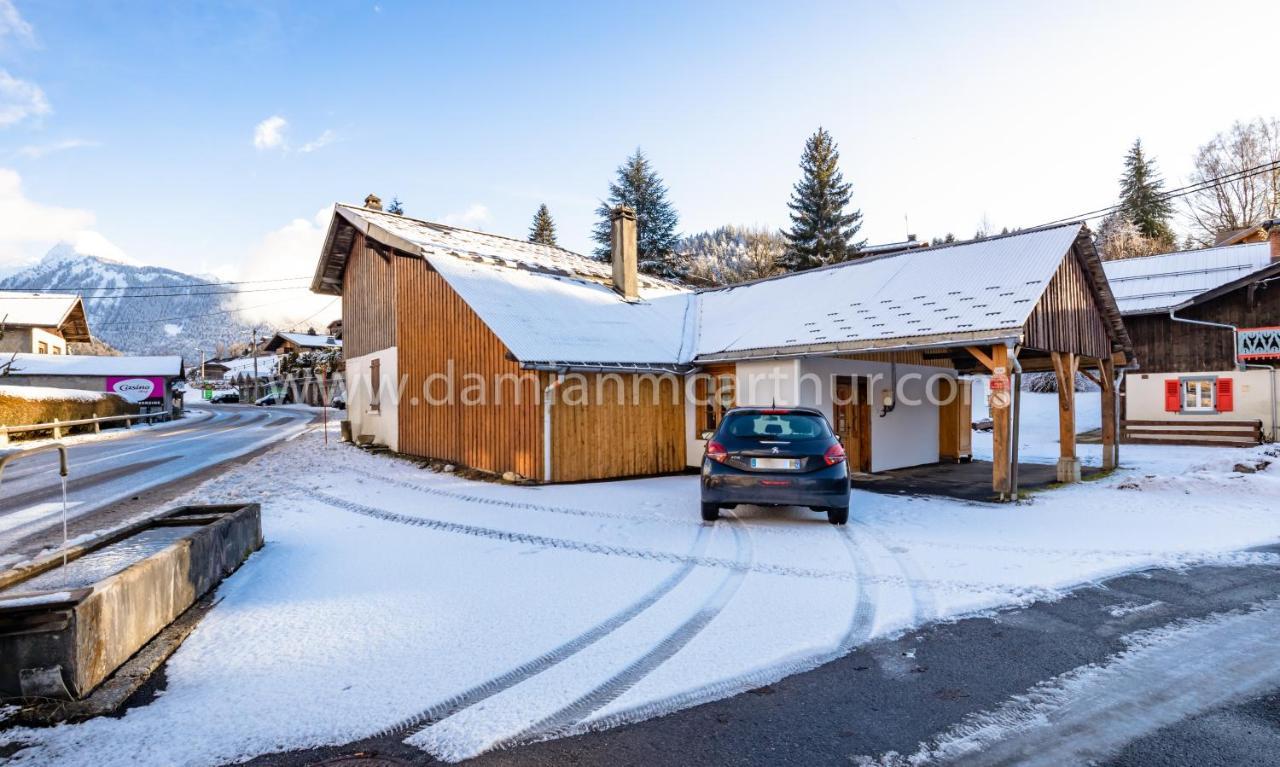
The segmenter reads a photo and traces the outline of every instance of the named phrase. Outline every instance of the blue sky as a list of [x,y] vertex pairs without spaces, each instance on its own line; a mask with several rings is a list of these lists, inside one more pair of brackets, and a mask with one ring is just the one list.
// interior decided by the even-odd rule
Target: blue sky
[[310,273],[321,234],[315,215],[336,200],[357,201],[369,192],[402,198],[409,214],[523,237],[537,203],[548,202],[567,247],[585,251],[594,209],[619,161],[640,145],[666,179],[686,232],[732,223],[783,226],[803,139],[821,124],[834,134],[871,242],[972,231],[985,219],[992,227],[1030,225],[1106,205],[1113,199],[1123,153],[1141,135],[1173,186],[1188,172],[1195,147],[1236,120],[1275,115],[1273,36],[1280,11],[1273,2],[924,3],[734,2],[616,4],[356,2],[173,3],[0,0],[0,266],[36,257],[58,239],[71,238],[144,262],[250,280]]

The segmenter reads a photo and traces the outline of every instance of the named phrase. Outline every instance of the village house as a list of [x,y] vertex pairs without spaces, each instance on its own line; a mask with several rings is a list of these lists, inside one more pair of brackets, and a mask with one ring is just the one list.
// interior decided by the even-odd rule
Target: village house
[[36,353],[11,355],[0,359],[0,383],[8,385],[35,386],[113,393],[138,406],[143,413],[181,409],[181,398],[175,395],[174,384],[185,378],[181,356],[126,356],[56,355]]
[[[823,409],[844,441],[854,472],[874,472],[969,458],[970,427],[969,378],[991,376],[995,441],[991,488],[1008,497],[1016,481],[1016,381],[1022,371],[1054,371],[1068,381],[1082,368],[1106,383],[1133,361],[1132,349],[1087,228],[1077,223],[940,247],[923,247],[730,287],[693,291],[636,273],[635,218],[626,207],[613,211],[613,265],[560,249],[384,213],[372,195],[365,206],[336,205],[312,285],[314,292],[342,297],[350,422],[355,438],[406,453],[551,483],[678,472],[700,465],[706,438],[733,405],[808,405]],[[1072,387],[1061,387],[1063,444],[1057,473],[1065,482],[1079,478]],[[1103,399],[1107,465],[1115,464],[1115,388],[1109,385]]]
[[1277,438],[1277,365],[1280,361],[1280,222],[1268,222],[1267,226],[1250,228],[1268,232],[1268,240],[1239,244],[1107,262],[1105,269],[1132,338],[1141,369],[1125,379],[1124,415],[1128,440],[1203,444],[1254,444],[1262,437]]
[[55,354],[68,354],[68,343],[89,343],[91,338],[83,304],[79,296],[47,293],[0,293],[0,353]]
[[340,351],[343,343],[332,335],[323,335],[312,333],[278,332],[263,347],[266,352],[279,355],[291,353],[323,352]]

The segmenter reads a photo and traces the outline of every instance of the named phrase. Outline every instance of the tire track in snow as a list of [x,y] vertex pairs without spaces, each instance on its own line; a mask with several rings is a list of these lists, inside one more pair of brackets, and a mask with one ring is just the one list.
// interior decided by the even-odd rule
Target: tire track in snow
[[[285,483],[288,487],[302,495],[335,507],[384,521],[427,529],[533,546],[678,564],[689,562],[699,566],[817,580],[859,581],[859,574],[851,571],[810,568],[759,562],[744,563],[719,557],[693,556],[657,550],[580,541],[537,534],[510,531],[399,513],[350,501],[294,483]],[[1018,600],[1031,600],[1055,597],[1060,591],[1052,589],[1005,583],[973,583],[943,580],[928,580],[919,585],[982,592],[999,590]],[[876,574],[865,578],[869,583],[896,585],[910,588],[911,583],[903,577]]]
[[604,621],[555,648],[500,675],[489,679],[437,703],[377,733],[375,737],[407,736],[520,683],[564,661],[601,640],[638,616],[676,588],[696,567],[694,559],[706,549],[710,526],[703,526],[697,532],[690,550],[690,558],[642,597]]
[[795,657],[761,669],[751,671],[664,699],[635,706],[591,722],[583,722],[559,735],[572,735],[601,730],[654,718],[687,708],[731,697],[778,681],[783,678],[808,671],[844,656],[857,646],[866,642],[872,634],[876,613],[875,599],[871,597],[866,585],[875,582],[871,575],[871,561],[849,529],[845,526],[837,532],[848,552],[853,565],[861,575],[854,597],[854,607],[845,631],[835,646],[823,652]]
[[[750,568],[733,569],[721,579],[713,593],[694,614],[656,643],[654,647],[592,690],[519,733],[496,744],[494,748],[507,748],[525,743],[562,737],[581,725],[583,720],[618,698],[676,654],[705,629],[720,613],[736,594]],[[754,548],[742,522],[735,518],[731,527],[735,540],[735,559],[749,564],[754,558]]]
[[854,519],[850,521],[862,529],[883,548],[889,553],[902,574],[913,603],[911,624],[916,627],[935,619],[938,614],[933,593],[923,578],[917,563],[909,554],[900,550],[901,546],[895,546],[864,520]]

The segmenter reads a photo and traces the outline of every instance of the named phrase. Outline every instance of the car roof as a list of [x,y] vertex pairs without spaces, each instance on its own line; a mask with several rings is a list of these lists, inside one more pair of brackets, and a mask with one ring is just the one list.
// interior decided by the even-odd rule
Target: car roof
[[740,406],[732,408],[725,415],[731,415],[737,413],[745,413],[771,411],[781,414],[786,413],[791,413],[822,416],[822,412],[814,408],[794,406]]

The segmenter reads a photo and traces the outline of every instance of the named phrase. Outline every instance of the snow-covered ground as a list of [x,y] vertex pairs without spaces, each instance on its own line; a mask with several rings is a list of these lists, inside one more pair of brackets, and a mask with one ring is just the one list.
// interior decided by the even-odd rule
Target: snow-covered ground
[[[389,731],[445,760],[459,760],[500,746],[634,721],[750,689],[837,657],[863,641],[938,620],[1056,597],[1081,584],[1144,567],[1270,561],[1270,556],[1241,550],[1280,539],[1280,470],[1236,474],[1232,466],[1272,450],[1201,450],[1136,446],[1123,449],[1124,470],[1107,478],[1037,495],[1031,502],[1005,506],[855,492],[851,525],[838,529],[810,511],[740,508],[712,526],[698,521],[696,476],[684,476],[553,487],[519,487],[472,482],[366,453],[310,432],[202,486],[192,501],[262,500],[267,546],[219,588],[220,602],[168,663],[164,694],[121,718],[0,734],[0,739],[33,744],[10,758],[17,764],[220,764],[268,752],[339,743]],[[1056,421],[1051,395],[1024,394],[1024,455],[1055,459]]]

